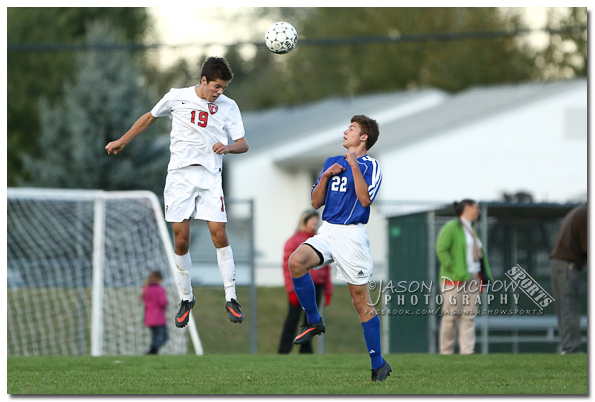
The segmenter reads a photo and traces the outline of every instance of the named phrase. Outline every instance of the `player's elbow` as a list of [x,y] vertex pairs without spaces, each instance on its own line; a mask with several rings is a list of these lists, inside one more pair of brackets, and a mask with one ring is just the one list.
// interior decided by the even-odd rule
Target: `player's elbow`
[[372,203],[370,199],[368,198],[367,198],[363,200],[360,200],[361,203],[364,208],[365,208],[369,207]]
[[238,153],[244,153],[248,151],[249,149],[249,144],[248,142],[244,137],[241,141],[241,147]]
[[314,209],[316,210],[318,209],[324,205],[324,203],[318,201],[313,199],[311,204]]
[[144,119],[144,123],[147,127],[153,124],[157,119],[157,117],[153,116],[151,112],[147,112],[143,117]]

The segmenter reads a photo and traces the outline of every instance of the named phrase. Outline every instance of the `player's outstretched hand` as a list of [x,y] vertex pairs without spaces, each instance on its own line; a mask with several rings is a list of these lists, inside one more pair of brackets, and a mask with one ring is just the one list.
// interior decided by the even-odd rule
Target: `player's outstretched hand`
[[327,169],[325,173],[330,177],[335,175],[339,174],[345,170],[345,167],[337,163],[335,163]]
[[220,142],[217,142],[217,143],[213,145],[213,151],[218,154],[220,155],[222,154],[226,154],[228,153],[227,148],[225,145]]
[[105,148],[108,154],[112,154],[115,155],[122,151],[123,150],[125,146],[120,140],[116,140],[111,142],[107,144]]

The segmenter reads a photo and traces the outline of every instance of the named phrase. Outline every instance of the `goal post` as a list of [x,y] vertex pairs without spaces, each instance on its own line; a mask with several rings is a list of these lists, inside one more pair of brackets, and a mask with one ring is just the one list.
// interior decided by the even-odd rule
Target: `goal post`
[[7,325],[8,355],[59,355],[90,354],[94,356],[127,354],[131,355],[144,354],[149,349],[150,335],[143,323],[143,304],[140,299],[143,283],[151,271],[160,270],[168,299],[167,311],[169,340],[159,353],[165,354],[188,354],[190,341],[197,356],[204,353],[193,316],[184,330],[169,325],[176,313],[181,295],[175,280],[176,269],[171,241],[159,202],[154,193],[147,191],[108,192],[99,190],[83,190],[8,188],[7,193]]

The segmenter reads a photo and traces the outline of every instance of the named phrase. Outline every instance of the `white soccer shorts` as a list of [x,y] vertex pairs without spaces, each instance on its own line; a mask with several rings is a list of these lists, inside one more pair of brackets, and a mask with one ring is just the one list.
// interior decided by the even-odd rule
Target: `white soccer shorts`
[[167,222],[181,222],[186,219],[198,219],[216,222],[227,222],[227,218],[222,187],[221,175],[212,173],[203,166],[189,166],[182,168],[168,171],[164,192],[165,212],[165,218]]
[[363,285],[368,283],[371,279],[373,271],[373,264],[370,252],[369,239],[367,231],[363,224],[351,225],[346,225],[332,224],[324,221],[316,235],[303,242],[308,244],[322,254],[324,262],[313,269],[316,269],[335,261],[337,269],[337,278],[344,280],[349,283],[356,285]]

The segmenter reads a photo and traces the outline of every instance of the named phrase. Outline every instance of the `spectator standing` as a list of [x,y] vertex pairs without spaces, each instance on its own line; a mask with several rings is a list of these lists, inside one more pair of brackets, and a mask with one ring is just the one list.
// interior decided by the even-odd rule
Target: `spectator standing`
[[581,309],[579,295],[581,279],[581,272],[587,264],[587,225],[588,213],[586,203],[569,212],[564,219],[558,233],[550,256],[551,262],[551,276],[560,336],[560,346],[562,354],[580,352],[581,342],[581,332],[580,327]]
[[161,285],[162,279],[162,274],[158,271],[152,271],[146,281],[143,290],[141,297],[145,307],[144,320],[144,325],[150,329],[151,335],[151,341],[150,348],[147,354],[157,354],[159,349],[168,341],[168,332],[166,324],[166,317],[165,313],[168,302],[165,290]]
[[457,217],[446,223],[439,233],[436,244],[436,252],[441,264],[440,269],[441,292],[443,297],[442,312],[439,340],[440,354],[452,354],[454,351],[457,323],[459,327],[459,354],[474,354],[475,340],[475,317],[477,313],[477,307],[476,300],[479,295],[481,282],[493,280],[485,252],[478,234],[472,224],[477,220],[480,214],[478,204],[470,199],[465,199],[460,202],[453,202],[454,211]]

